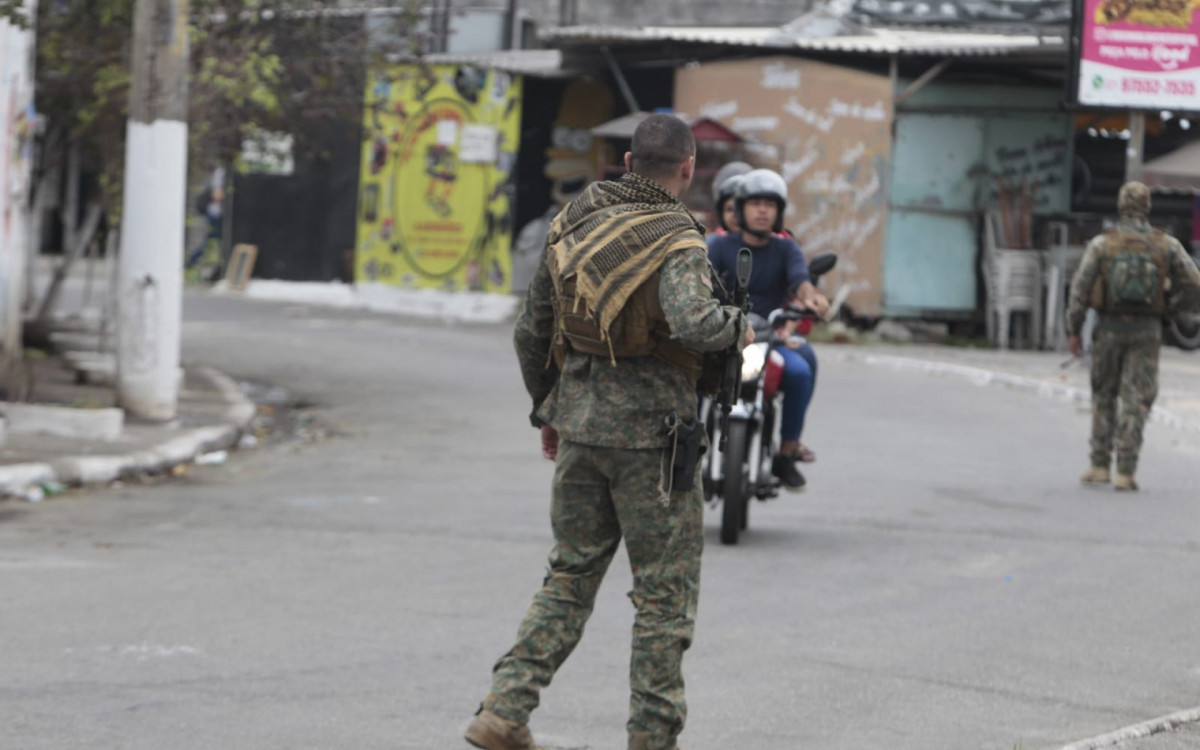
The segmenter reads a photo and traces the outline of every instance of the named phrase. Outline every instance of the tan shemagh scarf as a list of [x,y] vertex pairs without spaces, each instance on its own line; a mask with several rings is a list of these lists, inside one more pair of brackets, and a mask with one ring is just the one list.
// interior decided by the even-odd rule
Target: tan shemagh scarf
[[631,295],[658,270],[671,253],[693,247],[704,248],[703,228],[682,203],[655,182],[636,174],[626,174],[620,180],[593,183],[553,220],[548,238],[551,268],[556,270],[555,287],[574,274],[576,278],[576,301],[599,326],[602,336],[607,339],[612,324]]

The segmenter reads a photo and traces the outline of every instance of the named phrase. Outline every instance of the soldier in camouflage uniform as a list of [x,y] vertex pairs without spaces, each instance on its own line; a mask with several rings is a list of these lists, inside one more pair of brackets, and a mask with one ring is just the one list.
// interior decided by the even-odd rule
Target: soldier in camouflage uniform
[[1119,224],[1090,242],[1071,286],[1067,324],[1072,354],[1081,357],[1083,349],[1080,334],[1088,306],[1096,309],[1101,316],[1093,341],[1091,378],[1093,413],[1091,444],[1091,467],[1080,479],[1086,484],[1107,484],[1110,480],[1110,467],[1115,445],[1117,472],[1113,485],[1118,490],[1137,490],[1135,476],[1143,434],[1143,427],[1157,394],[1157,379],[1163,317],[1173,311],[1194,308],[1200,300],[1200,272],[1177,240],[1150,226],[1148,219],[1151,205],[1149,188],[1138,181],[1124,184],[1118,195]]
[[652,115],[639,125],[625,160],[631,172],[617,181],[593,183],[554,219],[546,249],[516,323],[515,344],[525,384],[535,404],[531,422],[542,431],[543,455],[556,461],[550,518],[555,540],[549,571],[520,626],[514,647],[494,665],[492,687],[467,731],[466,740],[488,750],[534,750],[527,723],[543,689],[579,641],[607,568],[623,537],[633,573],[632,601],[636,609],[630,670],[629,750],[673,750],[687,715],[680,662],[692,639],[698,597],[703,531],[703,499],[698,466],[690,491],[673,489],[671,437],[664,425],[666,418],[695,416],[702,353],[730,348],[752,336],[739,309],[721,306],[714,296],[703,230],[678,199],[689,186],[694,168],[695,141],[685,123],[672,115]]

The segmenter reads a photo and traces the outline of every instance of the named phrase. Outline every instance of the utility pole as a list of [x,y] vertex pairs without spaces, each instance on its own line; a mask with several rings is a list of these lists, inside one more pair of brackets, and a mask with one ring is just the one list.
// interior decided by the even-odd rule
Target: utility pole
[[1127,145],[1126,158],[1125,181],[1140,181],[1142,177],[1144,158],[1145,130],[1145,113],[1140,111],[1130,112],[1129,119],[1130,138]]
[[506,15],[507,37],[505,47],[507,49],[520,49],[522,45],[519,16],[519,0],[507,0]]
[[187,149],[188,0],[136,0],[132,54],[132,79],[125,163],[123,213],[117,282],[118,310],[117,401],[132,417],[163,422],[175,418],[181,378],[180,360]]
[[560,0],[559,9],[559,26],[571,26],[578,24],[578,11],[577,0]]

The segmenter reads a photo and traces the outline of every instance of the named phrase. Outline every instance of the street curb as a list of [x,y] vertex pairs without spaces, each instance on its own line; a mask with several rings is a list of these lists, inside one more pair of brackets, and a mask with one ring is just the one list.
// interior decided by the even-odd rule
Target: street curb
[[1172,730],[1182,725],[1200,722],[1200,707],[1174,713],[1122,728],[1115,731],[1062,746],[1059,750],[1099,750],[1099,748],[1111,747],[1123,742],[1144,738],[1160,733]]
[[447,322],[474,324],[494,324],[512,320],[522,298],[510,294],[428,289],[410,289],[379,282],[358,282],[351,284],[339,282],[294,282],[254,278],[241,290],[232,290],[224,280],[211,287],[208,293],[217,296],[238,297],[253,301],[283,303],[295,305],[364,310],[375,313],[431,319]]
[[[1000,386],[1033,393],[1041,397],[1090,404],[1091,398],[1090,390],[1052,383],[1043,380],[975,367],[953,364],[945,362],[889,355],[861,354],[850,352],[841,352],[839,357],[845,361],[855,361],[874,367],[896,371],[926,374],[946,375],[959,378],[978,386]],[[1158,406],[1153,406],[1150,415],[1151,421],[1188,433],[1200,434],[1200,422],[1190,420],[1176,413]]]
[[105,484],[135,473],[156,473],[193,460],[201,454],[234,446],[255,415],[256,407],[242,392],[234,381],[213,368],[199,368],[198,372],[208,378],[222,395],[228,405],[223,417],[225,424],[187,430],[153,448],[119,455],[63,457],[47,463],[29,463],[0,467],[0,495],[19,495],[32,485],[53,482],[71,486]]

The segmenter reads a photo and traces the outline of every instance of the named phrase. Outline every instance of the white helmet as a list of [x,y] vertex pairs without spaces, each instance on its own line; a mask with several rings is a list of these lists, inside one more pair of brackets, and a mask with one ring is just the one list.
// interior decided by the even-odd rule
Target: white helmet
[[744,212],[745,203],[752,198],[766,198],[776,201],[777,213],[772,231],[778,233],[782,231],[785,211],[788,203],[787,184],[778,173],[767,169],[756,169],[744,175],[742,179],[739,192],[735,199],[736,209],[739,223],[745,231],[746,224]]

